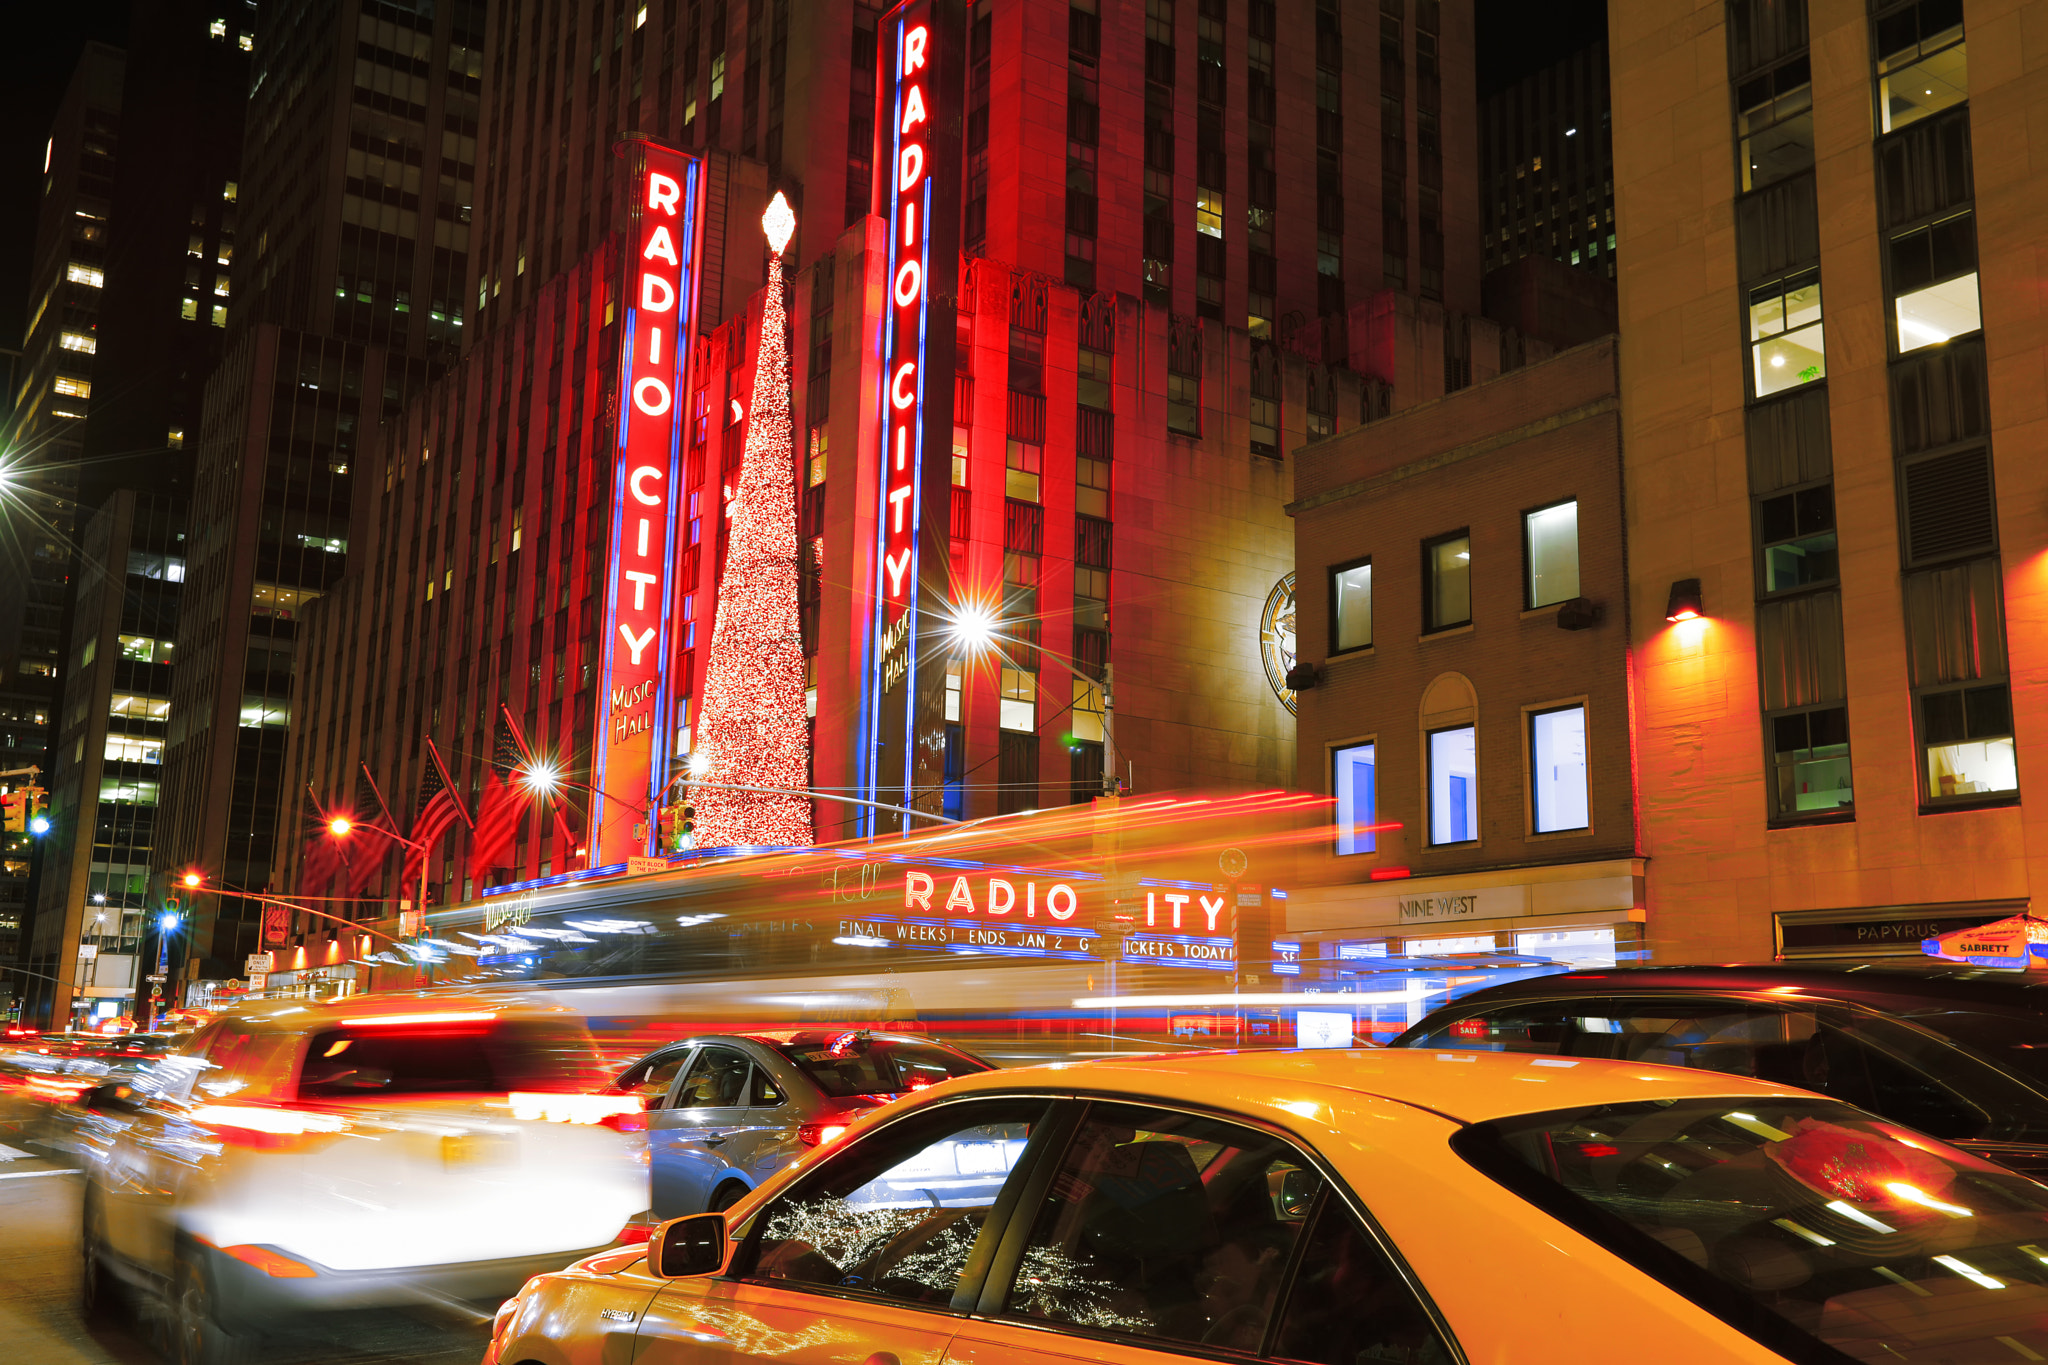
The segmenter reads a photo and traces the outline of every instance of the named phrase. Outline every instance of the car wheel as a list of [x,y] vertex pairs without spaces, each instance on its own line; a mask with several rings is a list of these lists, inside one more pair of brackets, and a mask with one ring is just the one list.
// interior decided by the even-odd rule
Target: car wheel
[[732,1207],[748,1192],[746,1187],[737,1182],[727,1182],[716,1189],[707,1204],[707,1212],[722,1212]]
[[171,1358],[175,1365],[241,1365],[254,1359],[252,1334],[227,1332],[214,1317],[217,1309],[209,1278],[194,1249],[186,1248],[178,1255],[173,1273],[169,1311]]
[[81,1221],[81,1259],[80,1304],[81,1316],[89,1323],[111,1322],[120,1315],[119,1287],[106,1265],[106,1249],[100,1215],[88,1198]]

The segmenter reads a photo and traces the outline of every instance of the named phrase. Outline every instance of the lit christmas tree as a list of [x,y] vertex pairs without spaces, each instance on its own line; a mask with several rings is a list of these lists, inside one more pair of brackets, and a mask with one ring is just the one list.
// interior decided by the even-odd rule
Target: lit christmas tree
[[809,729],[806,716],[805,667],[798,608],[798,548],[782,253],[794,228],[794,216],[779,192],[762,220],[772,249],[739,486],[733,495],[727,557],[721,579],[703,702],[695,734],[690,802],[695,807],[695,844],[700,847],[812,845],[814,834],[808,795],[723,790],[713,784],[774,788],[800,793],[808,784]]

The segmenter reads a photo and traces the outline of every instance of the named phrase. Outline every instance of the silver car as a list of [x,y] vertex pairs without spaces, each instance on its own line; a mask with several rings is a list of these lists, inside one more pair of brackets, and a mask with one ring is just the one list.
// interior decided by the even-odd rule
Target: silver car
[[806,1151],[830,1141],[857,1115],[952,1076],[994,1069],[990,1064],[961,1050],[924,1037],[868,1031],[791,1030],[698,1036],[666,1046],[632,1064],[613,1085],[615,1092],[642,1096],[650,1159],[652,1215],[657,1220],[726,1208]]

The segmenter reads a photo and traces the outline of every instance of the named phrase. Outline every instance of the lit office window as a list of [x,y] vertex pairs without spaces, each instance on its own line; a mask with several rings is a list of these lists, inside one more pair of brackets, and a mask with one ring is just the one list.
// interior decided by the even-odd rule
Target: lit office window
[[1748,314],[1748,333],[1751,347],[1754,394],[1758,398],[1825,378],[1825,358],[1819,271],[1808,271],[1750,291]]
[[1332,792],[1335,798],[1336,854],[1341,855],[1376,852],[1376,743],[1365,743],[1339,748],[1333,752]]
[[88,334],[65,331],[60,334],[60,347],[65,350],[87,354],[96,354],[96,339]]
[[1887,16],[1877,22],[1878,78],[1881,131],[1887,133],[1968,99],[1967,51],[1963,33],[1961,0],[1925,0],[1920,4]]
[[1468,725],[1431,732],[1428,736],[1428,770],[1430,803],[1429,842],[1436,846],[1477,840],[1476,728]]
[[1001,729],[1027,732],[1035,730],[1035,678],[1030,672],[1004,666],[1000,676],[1001,698],[999,724]]
[[1972,213],[1962,213],[1891,239],[1889,250],[1898,349],[1901,353],[1945,342],[1981,329],[1976,247]]
[[104,284],[104,273],[99,269],[70,262],[67,266],[67,278],[69,282],[81,284],[95,288],[101,288]]
[[1524,514],[1525,548],[1527,571],[1527,608],[1535,608],[1579,597],[1579,581],[1577,507],[1574,499]]
[[1589,825],[1588,784],[1584,706],[1573,705],[1530,714],[1530,742],[1533,818],[1535,833],[1583,829]]
[[1425,594],[1424,630],[1431,632],[1468,624],[1471,618],[1470,573],[1470,541],[1468,532],[1459,532],[1424,543]]
[[60,375],[55,378],[53,387],[57,394],[74,397],[89,398],[93,389],[90,381]]
[[1330,647],[1332,653],[1367,647],[1373,644],[1371,561],[1367,560],[1330,569],[1332,639]]

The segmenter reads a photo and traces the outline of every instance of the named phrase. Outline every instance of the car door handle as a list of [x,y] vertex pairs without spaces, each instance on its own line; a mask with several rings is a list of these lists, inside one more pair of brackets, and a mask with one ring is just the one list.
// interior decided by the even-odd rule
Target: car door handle
[[727,1141],[727,1137],[723,1135],[710,1135],[702,1139],[702,1145],[709,1147],[717,1147],[722,1145]]

